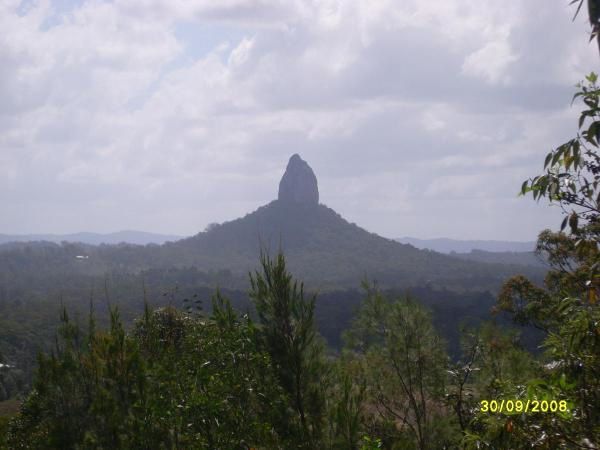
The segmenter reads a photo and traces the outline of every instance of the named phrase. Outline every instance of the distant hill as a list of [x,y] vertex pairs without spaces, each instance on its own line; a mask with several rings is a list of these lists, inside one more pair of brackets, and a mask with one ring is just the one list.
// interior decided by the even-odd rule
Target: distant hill
[[0,244],[12,242],[23,242],[44,241],[57,243],[64,242],[78,242],[92,245],[125,243],[141,245],[152,244],[162,244],[169,241],[181,240],[181,236],[159,234],[139,231],[126,230],[116,232],[103,234],[99,233],[84,232],[69,234],[44,234],[12,235],[0,234]]
[[533,241],[527,241],[523,242],[515,241],[485,240],[459,240],[446,238],[426,239],[422,239],[407,237],[394,239],[400,243],[409,244],[420,249],[427,249],[447,254],[452,252],[461,253],[467,253],[473,250],[480,250],[488,252],[532,252],[537,244]]
[[468,253],[461,253],[451,252],[450,255],[461,259],[489,263],[509,264],[525,266],[531,266],[549,269],[549,264],[539,255],[534,252],[495,252],[479,250],[472,250]]
[[[0,274],[23,272],[30,273],[96,276],[109,272],[138,273],[151,269],[180,270],[193,267],[205,274],[207,279],[228,279],[232,282],[247,283],[247,274],[258,267],[261,246],[273,253],[282,248],[293,274],[313,287],[321,289],[334,289],[342,287],[357,287],[365,278],[378,281],[382,286],[395,287],[423,286],[440,287],[458,290],[485,289],[496,290],[505,279],[517,273],[522,273],[538,280],[542,279],[545,269],[513,261],[474,261],[464,258],[416,248],[369,232],[347,221],[334,211],[319,202],[317,180],[310,166],[298,156],[293,155],[280,182],[278,199],[241,218],[213,226],[191,237],[161,244],[133,245],[128,244],[95,246],[71,243],[5,244],[0,247]],[[125,242],[127,236],[120,235],[117,239]]]
[[323,205],[292,203],[276,200],[239,219],[216,226],[209,231],[161,247],[161,252],[179,255],[188,263],[204,269],[225,267],[235,272],[243,272],[255,267],[259,254],[260,242],[273,251],[281,246],[294,273],[301,278],[327,285],[355,285],[365,277],[375,278],[387,285],[401,286],[433,283],[440,286],[461,285],[465,287],[498,284],[509,275],[526,270],[522,265],[492,264],[480,264],[461,258],[436,252],[418,249],[411,245],[399,243],[367,231],[354,224],[349,223],[333,210]]
[[399,242],[412,245],[417,248],[430,250],[450,255],[465,260],[475,261],[488,263],[509,264],[525,266],[532,266],[546,269],[549,265],[533,252],[536,244],[534,241],[524,241],[474,240],[459,240],[446,238],[430,239],[422,239],[405,237],[394,239]]
[[241,218],[212,227],[207,231],[181,240],[160,245],[151,244],[143,246],[126,244],[97,246],[73,243],[13,243],[0,246],[0,273],[54,273],[97,276],[109,272],[137,273],[154,268],[179,270],[193,266],[204,273],[231,273],[231,278],[246,283],[248,271],[257,269],[261,245],[272,253],[281,248],[285,254],[292,273],[312,286],[322,289],[358,286],[365,277],[379,281],[382,286],[403,287],[426,285],[462,290],[481,289],[495,290],[509,276],[519,272],[540,280],[543,276],[544,268],[524,265],[480,262],[420,249],[379,236],[348,222],[333,210],[323,205],[295,203],[276,200]]

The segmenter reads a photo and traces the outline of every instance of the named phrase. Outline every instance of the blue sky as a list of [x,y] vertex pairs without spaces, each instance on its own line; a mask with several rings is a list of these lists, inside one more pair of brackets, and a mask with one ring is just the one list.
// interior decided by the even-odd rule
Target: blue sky
[[0,233],[59,233],[132,229],[188,235],[203,229],[209,223],[234,219],[274,199],[288,158],[297,151],[313,168],[319,180],[320,199],[352,222],[390,238],[398,236],[530,240],[542,229],[560,224],[560,210],[515,196],[523,179],[539,173],[544,154],[576,133],[577,105],[569,105],[574,85],[599,64],[594,45],[587,44],[588,29],[583,15],[572,23],[573,9],[567,0],[539,0],[496,2],[469,0],[398,1],[392,0],[254,0],[190,1],[186,0],[40,1],[0,0],[0,97],[0,203]]

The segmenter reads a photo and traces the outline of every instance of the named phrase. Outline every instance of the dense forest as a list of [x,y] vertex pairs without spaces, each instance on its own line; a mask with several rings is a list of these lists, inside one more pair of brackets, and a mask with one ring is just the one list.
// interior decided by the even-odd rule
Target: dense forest
[[[198,297],[184,298],[180,308],[170,305],[153,309],[146,299],[144,312],[127,331],[117,309],[109,307],[108,326],[99,326],[93,298],[82,325],[75,322],[64,307],[58,336],[48,353],[38,358],[38,373],[18,415],[2,424],[6,448],[446,448],[467,447],[520,448],[531,444],[567,448],[574,442],[591,446],[598,431],[597,400],[598,341],[596,295],[585,282],[591,255],[578,253],[572,238],[560,233],[545,233],[540,238],[556,268],[548,274],[546,289],[538,288],[520,275],[505,283],[497,307],[509,312],[518,323],[532,323],[544,332],[546,353],[536,358],[522,347],[519,337],[492,323],[463,327],[459,358],[452,359],[428,308],[410,295],[387,296],[375,285],[364,282],[364,298],[345,335],[341,352],[332,353],[317,330],[316,301],[288,272],[283,254],[261,257],[261,269],[250,275],[250,295],[256,318],[235,311],[222,292],[214,292],[209,314]],[[491,401],[511,400],[513,411],[498,414]],[[580,297],[562,298],[565,288],[580,290]],[[3,384],[10,384],[11,366],[3,366]],[[564,270],[565,259],[579,262],[576,271]],[[546,409],[522,413],[528,403]]]

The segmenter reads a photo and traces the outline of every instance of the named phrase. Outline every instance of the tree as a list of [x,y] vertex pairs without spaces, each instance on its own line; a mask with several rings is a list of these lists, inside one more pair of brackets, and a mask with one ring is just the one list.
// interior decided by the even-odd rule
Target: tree
[[268,355],[256,348],[256,328],[249,319],[235,314],[226,300],[217,294],[214,300],[212,316],[208,317],[181,312],[171,307],[146,312],[130,334],[126,333],[117,314],[113,311],[109,331],[96,330],[93,319],[86,335],[64,315],[60,334],[53,354],[40,357],[40,369],[34,383],[34,389],[27,397],[18,416],[11,421],[8,437],[8,449],[40,448],[55,449],[145,449],[150,448],[195,449],[213,448],[244,449],[255,447],[268,448],[289,448],[292,443],[277,435],[275,425],[285,413],[286,397],[275,381]]
[[367,426],[370,435],[382,437],[383,442],[401,442],[405,449],[414,446],[420,449],[440,448],[447,443],[448,436],[444,436],[445,429],[444,398],[447,359],[440,339],[434,331],[429,313],[407,296],[391,302],[375,287],[364,283],[367,297],[348,336],[349,349],[361,358],[363,372],[367,382],[367,403],[372,411],[372,424]]
[[[545,289],[541,289],[523,277],[510,279],[505,285],[499,297],[498,308],[510,312],[518,323],[533,324],[547,333],[544,345],[549,363],[539,365],[540,378],[529,381],[522,392],[529,400],[543,398],[568,402],[570,407],[553,418],[546,415],[525,415],[511,422],[512,446],[516,441],[523,445],[545,445],[555,448],[597,448],[597,438],[600,434],[600,384],[596,375],[600,370],[600,313],[597,301],[600,290],[600,253],[598,245],[600,238],[600,94],[597,74],[591,73],[578,86],[572,101],[581,100],[585,106],[580,115],[577,136],[548,153],[544,161],[544,173],[525,181],[521,188],[521,195],[531,193],[534,199],[546,198],[560,205],[565,215],[560,232],[543,231],[539,236],[537,250],[546,256],[552,267],[545,281]],[[600,50],[600,0],[587,0],[588,14],[592,30],[591,39],[596,39]],[[570,4],[577,4],[576,17],[585,0],[573,0]],[[482,443],[477,437],[473,442]],[[568,228],[568,234],[562,232]]]
[[580,133],[574,138],[566,142],[547,154],[544,163],[545,173],[524,182],[521,189],[521,194],[531,193],[534,199],[546,198],[559,204],[567,214],[561,226],[561,231],[565,229],[568,223],[573,233],[588,231],[594,233],[598,233],[597,226],[585,230],[581,228],[583,222],[587,225],[593,225],[597,223],[597,218],[600,211],[599,185],[600,181],[600,155],[598,155],[598,137],[600,133],[600,90],[597,84],[598,79],[596,74],[592,73],[586,77],[586,81],[577,85],[578,90],[574,95],[573,100],[581,98],[587,109],[582,110],[579,120],[579,127]]
[[[86,337],[77,325],[72,322],[65,309],[62,314],[62,324],[54,350],[50,355],[40,355],[38,375],[35,380],[33,389],[25,401],[18,417],[13,420],[9,436],[10,448],[59,448],[63,449],[100,447],[120,449],[133,447],[131,430],[141,423],[133,413],[134,404],[144,396],[145,370],[135,343],[127,338],[116,311],[112,311],[110,331],[100,333],[92,332]],[[91,330],[94,323],[90,320]]]
[[[595,304],[600,292],[600,277],[598,270],[600,263],[600,251],[598,245],[600,237],[600,89],[597,84],[598,78],[596,74],[592,73],[586,77],[586,82],[579,83],[574,99],[581,99],[585,105],[578,122],[580,131],[576,137],[561,145],[546,155],[544,163],[544,173],[524,182],[521,189],[521,195],[531,193],[534,199],[546,198],[559,204],[565,213],[565,217],[561,225],[561,233],[546,231],[540,234],[537,246],[538,252],[546,256],[552,268],[546,279],[546,285],[553,297],[566,293],[573,297],[588,297],[589,303]],[[500,307],[513,312],[515,294],[522,295],[524,290],[515,287],[514,282],[512,287],[505,287],[505,291],[501,297]],[[552,320],[557,317],[553,311],[557,304],[547,297],[534,313],[539,319],[543,314],[550,315],[542,320]],[[536,293],[538,303],[545,294]],[[562,233],[569,226],[569,236]],[[525,301],[527,305],[531,306],[532,301]],[[527,320],[531,320],[531,310]]]
[[138,322],[134,336],[141,342],[141,350],[149,366],[149,378],[153,381],[145,415],[151,427],[144,433],[153,437],[154,442],[164,442],[167,448],[218,448],[245,449],[251,447],[275,447],[288,445],[273,429],[285,412],[286,398],[276,382],[268,355],[257,347],[256,327],[248,317],[239,317],[231,307],[228,301],[217,292],[214,297],[211,316],[194,315],[169,308],[160,309]]
[[333,373],[334,384],[329,396],[329,440],[332,449],[356,449],[364,437],[365,430],[364,425],[366,417],[366,400],[367,382],[361,371],[361,361],[345,353],[336,363]]
[[250,274],[251,287],[250,296],[256,307],[260,321],[260,333],[263,347],[269,354],[280,384],[290,399],[290,405],[299,422],[299,430],[290,432],[297,434],[299,445],[308,448],[317,448],[323,437],[325,410],[325,390],[327,375],[323,346],[316,331],[314,320],[315,296],[305,300],[303,283],[298,284],[287,270],[284,256],[280,251],[274,260],[265,253],[261,253],[262,272],[256,271],[254,275]]

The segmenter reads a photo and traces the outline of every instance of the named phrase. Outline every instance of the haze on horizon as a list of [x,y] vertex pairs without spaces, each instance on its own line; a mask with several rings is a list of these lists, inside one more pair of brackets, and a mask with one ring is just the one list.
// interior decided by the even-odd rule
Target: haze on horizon
[[570,104],[575,84],[594,68],[595,44],[584,46],[587,29],[584,13],[572,23],[573,9],[567,0],[529,0],[525,2],[483,2],[476,0],[398,1],[202,0],[26,1],[0,0],[0,205],[0,234],[108,232],[126,229],[191,236],[210,223],[235,219],[276,198],[278,183],[290,156],[298,152],[317,174],[321,201],[350,221],[386,237],[533,240],[541,228],[558,227],[560,210],[516,196],[522,181],[540,172],[544,154],[576,133],[577,107]]

